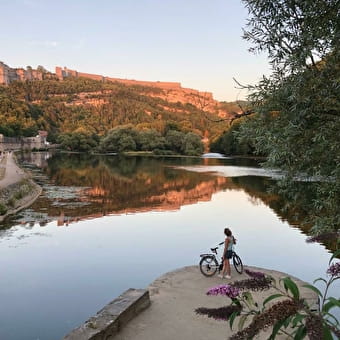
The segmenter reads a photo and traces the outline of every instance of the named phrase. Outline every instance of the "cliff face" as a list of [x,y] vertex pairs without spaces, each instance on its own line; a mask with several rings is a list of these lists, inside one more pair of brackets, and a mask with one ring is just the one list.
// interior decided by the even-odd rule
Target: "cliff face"
[[201,92],[193,89],[178,87],[180,88],[175,88],[164,90],[159,93],[149,94],[150,96],[157,97],[172,103],[176,103],[179,102],[183,104],[190,104],[195,106],[200,110],[216,114],[221,117],[225,117],[228,113],[220,107],[220,102],[214,99],[212,93],[208,92]]
[[[66,68],[56,67],[56,75],[60,81],[70,77],[80,78],[80,77],[103,81],[116,82],[122,83],[125,85],[134,85],[159,89],[159,91],[151,92],[146,90],[145,95],[160,98],[169,102],[174,103],[190,104],[196,106],[198,109],[212,113],[217,114],[221,117],[225,117],[227,115],[227,111],[220,107],[220,103],[214,99],[212,93],[208,92],[201,92],[197,90],[188,88],[183,88],[179,82],[143,81],[137,80],[106,77],[99,75],[84,73]],[[88,100],[87,99],[86,104],[94,105],[98,105],[98,101]],[[86,103],[82,100],[86,98],[79,98],[75,105],[81,105]]]
[[[200,110],[215,114],[221,117],[227,117],[228,111],[221,106],[220,102],[214,99],[212,93],[208,92],[201,92],[197,90],[188,88],[183,88],[179,82],[146,81],[129,79],[107,77],[100,75],[85,73],[57,66],[55,69],[55,74],[46,71],[45,77],[41,70],[36,70],[29,68],[26,70],[22,68],[12,68],[0,61],[0,84],[8,85],[14,81],[39,80],[54,77],[62,81],[68,78],[85,78],[105,82],[117,82],[129,86],[138,86],[147,88],[144,94],[148,96],[160,98],[171,103],[175,103],[190,104],[196,107]],[[88,98],[96,93],[84,93],[78,95],[73,101],[68,103],[68,105],[89,105],[98,106],[106,103],[105,99]],[[150,91],[151,88],[156,91]]]
[[[89,74],[58,67],[55,74],[50,73],[41,66],[37,69],[43,74],[43,80],[15,81],[1,86],[4,95],[0,98],[4,104],[0,106],[1,133],[7,136],[32,136],[39,130],[47,130],[50,136],[57,136],[61,133],[67,133],[79,131],[102,136],[115,127],[128,124],[135,125],[139,130],[152,129],[164,134],[169,124],[174,124],[181,130],[198,134],[206,143],[217,138],[227,126],[220,117],[226,118],[234,116],[230,112],[236,111],[225,104],[214,99],[212,93],[182,87],[180,83],[172,82],[153,82],[104,77],[100,75]],[[11,103],[10,109],[6,108],[7,102]]]

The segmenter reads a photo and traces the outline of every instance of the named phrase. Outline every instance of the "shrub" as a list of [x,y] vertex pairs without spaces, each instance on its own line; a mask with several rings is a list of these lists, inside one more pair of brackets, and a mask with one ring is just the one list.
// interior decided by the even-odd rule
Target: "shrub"
[[[221,285],[210,289],[207,293],[209,295],[223,295],[229,297],[232,302],[229,306],[217,308],[209,308],[201,307],[196,309],[196,313],[220,320],[229,320],[230,328],[232,328],[235,318],[239,316],[238,329],[239,331],[230,337],[229,340],[252,339],[262,331],[272,327],[272,332],[269,339],[275,339],[277,335],[282,334],[298,340],[303,339],[307,334],[311,340],[325,339],[326,340],[333,340],[332,333],[339,337],[340,335],[339,322],[331,313],[331,309],[340,307],[340,299],[326,296],[331,284],[340,278],[340,262],[330,264],[334,258],[340,255],[340,249],[330,259],[327,274],[329,277],[328,281],[321,277],[313,282],[322,281],[325,285],[325,289],[324,293],[314,286],[309,284],[303,285],[317,294],[320,302],[318,311],[313,304],[311,307],[301,295],[298,287],[294,281],[288,277],[281,279],[279,285],[270,277],[258,272],[245,271],[251,278],[246,280],[234,282],[228,285]],[[255,302],[250,291],[266,290],[273,287],[278,293],[269,296],[263,301],[261,306]],[[281,300],[268,306],[268,302],[275,300],[279,298]],[[246,328],[244,326],[246,319],[252,319]]]
[[7,208],[4,204],[0,203],[0,215],[5,215],[7,211]]

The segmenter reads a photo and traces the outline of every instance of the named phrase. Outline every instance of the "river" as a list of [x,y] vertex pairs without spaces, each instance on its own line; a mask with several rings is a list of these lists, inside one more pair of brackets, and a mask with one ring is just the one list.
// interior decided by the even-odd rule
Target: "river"
[[[0,340],[58,340],[128,288],[144,288],[163,273],[181,267],[198,263],[200,254],[224,239],[223,230],[228,225],[238,240],[237,251],[246,265],[269,268],[285,272],[309,282],[320,276],[325,277],[330,254],[324,245],[316,243],[306,243],[306,235],[293,220],[289,214],[280,214],[280,206],[285,203],[274,195],[267,193],[267,189],[278,177],[278,172],[261,170],[257,160],[234,159],[164,158],[102,156],[64,154],[33,153],[21,155],[20,163],[32,172],[34,179],[44,187],[44,193],[31,207],[0,224],[0,266],[1,270],[0,293]],[[333,287],[333,293],[340,287]]]

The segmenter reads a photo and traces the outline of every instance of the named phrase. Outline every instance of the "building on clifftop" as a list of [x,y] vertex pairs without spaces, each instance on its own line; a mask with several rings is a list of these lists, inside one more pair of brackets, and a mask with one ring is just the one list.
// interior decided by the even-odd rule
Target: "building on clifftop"
[[12,68],[0,61],[0,84],[7,85],[14,81],[38,80],[43,80],[43,72],[39,70],[35,70],[30,67],[27,67],[26,70],[23,68]]

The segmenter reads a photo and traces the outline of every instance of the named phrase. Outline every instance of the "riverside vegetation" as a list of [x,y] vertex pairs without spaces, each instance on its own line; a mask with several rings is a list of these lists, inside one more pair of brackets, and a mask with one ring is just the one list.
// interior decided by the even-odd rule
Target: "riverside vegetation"
[[[340,189],[340,148],[338,134],[340,130],[339,100],[340,56],[339,2],[334,0],[317,2],[309,0],[289,1],[242,0],[250,13],[244,38],[253,44],[251,51],[258,52],[267,52],[274,73],[268,77],[264,77],[256,86],[243,86],[252,92],[249,97],[253,114],[234,125],[232,135],[228,132],[218,140],[213,146],[217,151],[232,147],[233,141],[237,147],[250,144],[255,153],[267,155],[263,165],[272,168],[280,168],[283,172],[283,178],[271,187],[272,193],[278,193],[288,203],[281,207],[282,211],[301,209],[306,217],[299,221],[301,225],[307,227],[313,235],[309,240],[321,242],[332,240],[338,250],[340,243],[339,223],[340,219],[339,205]],[[328,281],[322,278],[317,280],[325,283],[325,294],[310,284],[309,288],[318,294],[320,301],[319,311],[314,311],[301,299],[298,288],[292,279],[287,277],[282,280],[284,290],[276,283],[261,273],[249,273],[252,279],[214,288],[207,293],[227,295],[233,300],[232,305],[218,309],[199,308],[196,312],[220,319],[229,319],[232,328],[234,318],[239,315],[239,331],[230,339],[251,339],[262,330],[272,326],[272,332],[269,338],[273,339],[280,333],[292,339],[303,339],[308,335],[311,340],[340,338],[339,321],[330,313],[331,309],[340,307],[340,299],[336,297],[328,297],[327,292],[330,285],[340,278],[340,262],[331,263],[327,273],[330,277]],[[250,290],[263,290],[270,286],[275,286],[279,293],[266,298],[261,307],[253,301],[250,291],[240,292],[246,288]],[[267,303],[279,297],[284,299],[268,308]],[[248,326],[244,327],[247,317],[253,318]],[[340,251],[335,251],[331,260],[340,255]]]
[[339,49],[340,29],[338,23],[339,4],[336,0],[315,2],[308,0],[293,2],[287,0],[269,3],[263,0],[244,0],[250,16],[244,35],[245,39],[254,45],[250,50],[256,52],[267,52],[273,71],[272,76],[264,77],[256,86],[245,86],[251,93],[249,99],[254,114],[246,118],[235,127],[233,137],[241,144],[250,141],[255,154],[266,155],[266,160],[263,165],[270,168],[280,168],[285,176],[271,189],[291,203],[282,206],[282,210],[298,208],[304,211],[306,217],[302,222],[315,236],[339,231],[340,217],[339,207],[340,187],[340,147],[338,135],[340,128],[340,104],[339,100],[340,56]]
[[[327,296],[328,289],[336,280],[340,279],[340,262],[331,263],[335,256],[340,254],[339,250],[330,258],[328,271],[329,279],[319,278],[313,282],[322,281],[325,285],[324,293],[314,286],[309,284],[303,285],[317,294],[320,301],[317,311],[314,304],[310,305],[301,295],[297,284],[289,277],[282,278],[279,282],[264,273],[244,270],[251,278],[240,281],[236,281],[228,285],[219,285],[208,290],[207,295],[221,295],[229,297],[233,303],[227,306],[218,308],[197,308],[196,313],[220,320],[229,320],[229,324],[232,329],[236,317],[238,320],[238,332],[231,336],[230,340],[252,339],[262,331],[272,327],[269,339],[274,339],[279,333],[293,339],[303,339],[307,334],[310,340],[333,340],[332,332],[335,336],[340,337],[339,322],[330,311],[336,307],[340,307],[340,301],[332,297]],[[277,292],[267,297],[261,304],[255,301],[251,292],[270,290],[271,287]],[[280,299],[277,303],[272,303],[275,299]],[[250,322],[245,328],[244,326],[250,318]]]
[[18,208],[22,199],[36,191],[36,184],[32,182],[29,178],[25,178],[18,182],[10,185],[5,188],[0,189],[0,216],[5,214],[9,211]]

